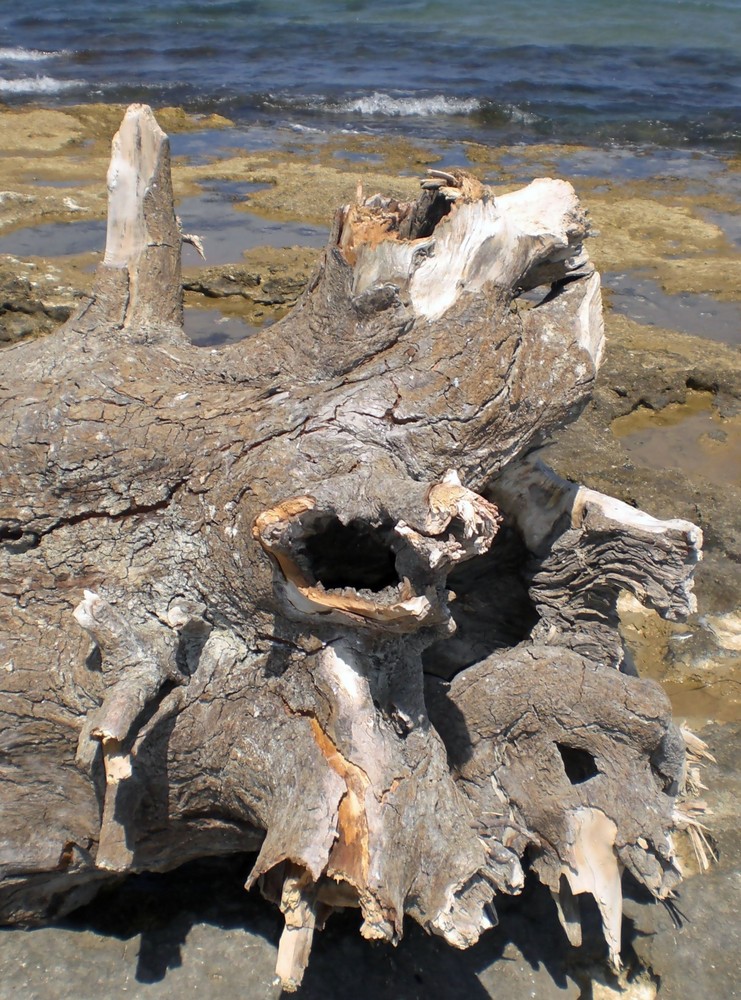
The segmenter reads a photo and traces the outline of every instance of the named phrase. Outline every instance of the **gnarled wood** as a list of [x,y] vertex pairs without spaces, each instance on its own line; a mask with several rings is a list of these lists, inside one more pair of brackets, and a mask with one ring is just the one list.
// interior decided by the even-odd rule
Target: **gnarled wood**
[[[614,603],[625,586],[669,617],[687,612],[700,532],[685,522],[663,522],[556,479],[521,457],[587,401],[603,348],[599,280],[583,247],[589,223],[568,183],[542,180],[501,198],[462,171],[431,172],[416,203],[400,204],[378,195],[341,209],[317,272],[292,314],[247,342],[216,352],[199,352],[182,334],[179,265],[181,235],[173,212],[166,141],[147,108],[132,107],[113,146],[108,246],[91,301],[50,340],[22,345],[2,355],[2,627],[0,801],[3,807],[0,912],[6,923],[48,917],[74,907],[116,872],[169,869],[197,856],[259,850],[251,878],[286,914],[277,971],[287,989],[299,985],[315,931],[338,906],[359,906],[364,936],[397,942],[407,914],[457,947],[468,947],[494,920],[494,893],[521,890],[524,852],[557,897],[572,940],[578,937],[573,895],[589,891],[598,901],[613,962],[619,959],[621,865],[661,896],[677,878],[670,843],[684,763],[684,745],[658,688],[622,673]],[[542,300],[532,305],[520,292],[542,286]]]

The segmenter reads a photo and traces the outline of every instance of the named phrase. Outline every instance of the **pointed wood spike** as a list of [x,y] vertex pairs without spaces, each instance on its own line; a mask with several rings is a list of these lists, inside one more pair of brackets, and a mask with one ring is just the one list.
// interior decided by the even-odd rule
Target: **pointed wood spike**
[[181,234],[175,214],[170,169],[169,141],[148,106],[135,104],[129,107],[119,130],[113,138],[111,158],[107,176],[108,196],[108,218],[105,257],[96,275],[92,316],[98,322],[108,322],[128,328],[153,328],[182,327],[183,315],[180,254],[181,250]]
[[284,881],[280,906],[285,918],[285,926],[280,939],[276,967],[276,975],[283,990],[287,992],[295,992],[300,986],[309,961],[314,934],[317,924],[316,909],[317,905],[316,894],[317,888],[308,872],[291,865]]
[[604,936],[607,943],[610,963],[618,971],[621,966],[620,954],[621,944],[622,904],[621,871],[614,849],[617,827],[615,823],[599,809],[583,808],[574,813],[572,817],[574,840],[568,866],[564,868],[563,873],[572,894],[589,893],[594,897],[601,917]]

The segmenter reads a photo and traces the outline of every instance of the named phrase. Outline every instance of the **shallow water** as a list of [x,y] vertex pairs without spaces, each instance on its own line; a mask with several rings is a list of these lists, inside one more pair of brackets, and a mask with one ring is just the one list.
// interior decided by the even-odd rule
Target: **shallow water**
[[686,722],[692,726],[700,726],[710,720],[722,723],[738,722],[739,712],[738,702],[728,699],[727,683],[723,680],[714,683],[712,679],[708,683],[701,686],[685,683],[665,681],[661,685],[670,700],[675,719]]
[[741,302],[722,302],[709,295],[685,293],[681,295],[672,295],[665,293],[657,281],[634,272],[610,273],[603,275],[604,286],[611,292],[610,303],[614,310],[642,324],[664,328],[711,339],[729,344],[741,344]]
[[700,212],[706,220],[718,226],[724,232],[727,237],[736,247],[741,248],[741,214],[736,213],[705,210]]
[[82,254],[92,251],[104,251],[106,236],[106,222],[101,220],[83,220],[78,222],[52,223],[19,229],[0,237],[0,253],[18,257],[43,256],[48,258]]
[[[268,219],[243,208],[236,210],[235,203],[244,203],[250,192],[259,189],[261,185],[226,182],[213,182],[206,186],[202,194],[182,199],[175,207],[185,231],[202,237],[207,264],[214,265],[239,262],[246,250],[261,246],[279,247],[298,246],[323,247],[328,239],[328,227]],[[0,237],[0,253],[20,257],[58,257],[104,250],[107,223],[99,219],[77,222],[53,223],[19,229]],[[202,259],[193,247],[186,244],[183,248],[183,266],[202,264]]]
[[[185,231],[194,233],[202,237],[207,265],[217,265],[238,262],[245,251],[259,246],[280,247],[298,246],[323,247],[327,242],[329,231],[327,227],[268,219],[245,209],[236,210],[234,197],[223,194],[224,188],[220,189],[210,186],[202,195],[183,199],[176,208]],[[200,257],[192,246],[184,245],[183,266],[203,263]]]
[[649,468],[670,468],[685,471],[688,475],[697,476],[716,484],[741,486],[741,417],[722,419],[714,405],[712,393],[689,391],[685,403],[673,403],[657,411],[643,406],[613,421],[612,432],[618,438],[634,464]]
[[184,329],[187,336],[192,343],[199,347],[217,347],[243,340],[251,336],[258,331],[259,327],[249,324],[238,316],[226,315],[216,307],[210,308],[187,306],[184,311]]
[[740,133],[741,23],[736,0],[623,0],[620,4],[596,0],[567,18],[547,0],[530,0],[525,17],[517,0],[471,0],[453,11],[439,0],[319,0],[307,5],[294,0],[191,2],[187,0],[129,0],[128,4],[102,5],[90,0],[61,5],[53,0],[36,0],[32,8],[6,5],[0,13],[0,98],[13,102],[37,99],[81,102],[92,100],[181,104],[197,110],[218,110],[242,123],[283,124],[333,131],[345,128],[432,134],[486,141],[532,141],[537,139],[734,149]]
[[[248,128],[205,129],[193,132],[175,133],[169,136],[171,153],[174,159],[185,157],[189,163],[198,164],[211,162],[215,157],[225,157],[235,152],[256,152],[294,147],[307,141],[307,136],[290,128],[272,127],[263,127],[259,125],[252,125]],[[316,138],[324,142],[324,133],[316,133]]]

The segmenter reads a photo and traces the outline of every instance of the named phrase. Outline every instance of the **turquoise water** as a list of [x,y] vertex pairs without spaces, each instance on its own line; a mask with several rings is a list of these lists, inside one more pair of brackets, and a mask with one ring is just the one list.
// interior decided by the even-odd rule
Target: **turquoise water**
[[220,111],[242,124],[283,125],[310,130],[396,131],[491,141],[578,141],[596,144],[633,144],[734,151],[741,145],[741,0],[623,0],[562,3],[470,0],[456,7],[438,0],[386,0],[226,2],[222,0],[129,0],[125,4],[96,0],[68,0],[66,4],[35,0],[32,8],[0,4],[0,99],[11,104],[37,99],[59,103],[98,100],[182,104],[194,111]]

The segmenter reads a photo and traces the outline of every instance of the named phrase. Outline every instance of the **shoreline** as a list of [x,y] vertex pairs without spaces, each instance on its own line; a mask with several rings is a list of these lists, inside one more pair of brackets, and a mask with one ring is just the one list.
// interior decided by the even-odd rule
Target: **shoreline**
[[[685,335],[669,327],[645,325],[610,308],[609,284],[606,299],[608,351],[594,398],[580,418],[544,449],[544,459],[564,475],[632,502],[658,516],[688,517],[706,530],[706,558],[698,572],[696,588],[701,610],[685,625],[672,626],[634,605],[625,606],[624,635],[642,672],[665,683],[676,707],[698,729],[732,741],[725,751],[726,771],[738,763],[741,714],[741,619],[737,606],[739,545],[736,529],[741,493],[733,458],[741,431],[741,359],[737,347]],[[235,229],[269,223],[277,237],[301,228],[316,236],[330,225],[333,208],[353,196],[359,177],[367,193],[378,188],[404,198],[415,192],[425,167],[458,164],[462,153],[475,172],[504,191],[545,170],[572,180],[600,232],[589,247],[599,269],[609,274],[643,275],[667,296],[702,295],[741,309],[741,248],[716,218],[732,214],[734,188],[741,183],[741,161],[729,159],[719,176],[631,176],[606,178],[609,157],[601,174],[571,176],[564,164],[589,162],[589,147],[511,147],[489,150],[476,144],[339,136],[309,142],[303,135],[280,136],[275,148],[249,149],[249,130],[236,130],[225,120],[195,120],[178,109],[156,112],[162,127],[173,135],[173,178],[178,203],[194,199],[217,220],[236,218]],[[105,176],[111,135],[120,121],[118,107],[87,105],[76,109],[0,111],[0,240],[34,226],[93,224],[105,216]],[[317,245],[288,250],[256,243],[245,258],[215,266],[188,263],[184,269],[189,310],[211,308],[248,326],[275,320],[292,305],[309,275]],[[70,258],[0,254],[0,324],[40,314],[48,336],[85,292],[100,250]],[[707,794],[720,818],[719,829],[728,842],[731,867],[738,864],[737,806],[729,807],[724,772]],[[734,875],[727,862],[707,891],[692,889],[711,912],[721,883],[732,892]],[[666,428],[686,428],[696,450],[677,456],[677,443],[667,447]],[[498,961],[477,977],[495,989],[506,984],[496,970],[507,963]],[[673,975],[671,949],[650,967],[665,981]],[[697,475],[697,454],[714,459],[710,470]],[[126,995],[154,996],[166,994],[144,989]],[[71,947],[67,932],[60,929],[61,948]],[[195,946],[213,948],[208,932]],[[540,976],[537,996],[550,996]],[[493,961],[502,957],[490,946],[484,952]],[[217,155],[204,163],[203,145]],[[519,972],[526,977],[528,963],[522,957]],[[274,995],[260,979],[261,995]],[[194,231],[185,215],[183,229]]]
[[[741,193],[741,160],[688,151],[671,165],[640,150],[550,144],[492,148],[468,142],[320,133],[309,135],[276,129],[270,145],[263,129],[239,128],[220,116],[194,117],[175,107],[157,110],[163,129],[171,135],[175,196],[185,229],[203,235],[207,256],[217,256],[205,264],[243,264],[241,250],[264,246],[323,246],[336,207],[353,197],[357,184],[405,199],[416,194],[418,179],[427,167],[463,166],[502,193],[541,175],[569,178],[589,210],[597,232],[590,249],[606,288],[628,317],[661,327],[698,334],[717,326],[717,340],[741,344],[741,236],[735,212]],[[49,109],[38,105],[0,113],[0,258],[53,258],[53,263],[74,274],[82,292],[90,285],[88,273],[102,250],[106,204],[105,178],[111,140],[123,106],[92,104]],[[72,259],[61,253],[70,224],[77,233]],[[186,274],[203,265],[187,247],[183,258]],[[641,299],[644,316],[630,306]]]

